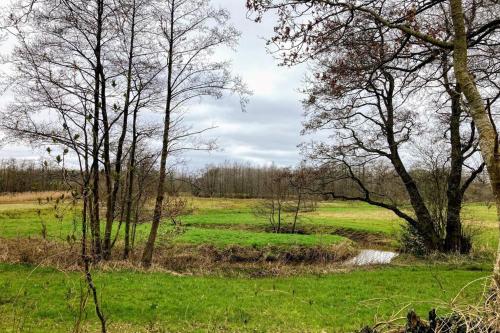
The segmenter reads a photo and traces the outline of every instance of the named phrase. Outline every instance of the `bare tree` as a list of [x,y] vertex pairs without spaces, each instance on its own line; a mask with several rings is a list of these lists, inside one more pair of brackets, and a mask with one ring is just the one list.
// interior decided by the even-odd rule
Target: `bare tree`
[[291,204],[291,198],[290,183],[291,171],[287,169],[275,169],[272,175],[268,180],[265,185],[269,194],[267,198],[259,202],[253,209],[254,215],[260,218],[266,219],[275,233],[281,233],[284,225],[288,222],[290,213],[294,213],[293,215],[295,218],[293,224],[295,228],[298,211],[295,209],[297,205]]
[[[398,42],[400,46],[393,48],[384,60],[382,64],[390,64],[394,58],[408,54],[418,55],[420,64],[413,68],[411,61],[398,68],[402,73],[411,69],[425,76],[433,75],[433,71],[426,71],[429,65],[439,61],[440,54],[452,55],[453,61],[453,68],[460,90],[468,102],[469,113],[478,131],[481,150],[495,195],[500,206],[498,167],[496,160],[497,137],[494,123],[488,114],[486,106],[493,107],[487,100],[487,96],[496,96],[498,92],[487,87],[499,87],[495,84],[480,84],[481,77],[473,75],[474,71],[478,72],[479,59],[496,59],[498,45],[497,40],[500,23],[498,19],[499,6],[497,2],[481,2],[453,0],[447,4],[441,1],[422,2],[406,1],[391,2],[381,1],[362,2],[329,0],[315,1],[298,0],[272,1],[251,0],[247,2],[249,8],[258,12],[275,9],[279,12],[279,23],[277,29],[277,35],[271,43],[280,44],[280,49],[285,51],[288,65],[313,58],[331,46],[348,45],[353,32],[369,32],[375,29],[382,29],[386,39]],[[500,282],[500,263],[497,259],[495,271],[495,281]]]
[[288,232],[294,234],[297,230],[297,226],[300,221],[301,213],[314,210],[316,207],[315,194],[310,192],[312,182],[317,178],[313,169],[303,166],[296,169],[282,168],[272,168],[269,175],[264,182],[264,186],[266,190],[266,196],[253,207],[253,212],[256,217],[264,219],[269,222],[272,229],[275,233]]
[[158,33],[158,40],[164,52],[166,66],[164,123],[158,185],[155,207],[150,233],[143,253],[142,262],[145,267],[149,267],[152,261],[155,242],[162,215],[162,208],[165,195],[165,184],[167,165],[167,160],[172,140],[172,131],[173,113],[177,110],[184,108],[192,99],[209,96],[220,98],[225,90],[242,94],[246,94],[245,88],[238,78],[232,76],[228,69],[229,63],[222,61],[218,61],[212,58],[215,50],[220,47],[229,46],[234,46],[240,34],[229,24],[229,13],[225,10],[212,8],[209,0],[171,0],[158,2],[156,10],[157,18],[161,23]]

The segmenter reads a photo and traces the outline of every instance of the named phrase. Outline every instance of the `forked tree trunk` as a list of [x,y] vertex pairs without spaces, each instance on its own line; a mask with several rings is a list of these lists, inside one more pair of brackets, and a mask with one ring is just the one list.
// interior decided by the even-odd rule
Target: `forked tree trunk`
[[[123,151],[128,125],[128,119],[131,102],[132,78],[133,73],[134,55],[136,32],[136,22],[137,8],[136,1],[134,0],[132,4],[130,41],[130,44],[128,56],[127,81],[127,85],[124,104],[122,130],[118,141],[115,165],[113,177],[114,181],[109,198],[108,205],[108,210],[105,233],[104,250],[105,258],[109,259],[111,252],[113,246],[111,242],[111,236],[118,197],[118,193],[120,188],[120,183],[122,168]],[[128,257],[127,240],[126,238],[126,248],[124,252],[125,258]],[[135,154],[135,147],[131,147],[134,151]]]
[[[488,114],[482,97],[476,85],[474,77],[469,71],[468,64],[468,48],[463,5],[461,0],[450,0],[450,9],[455,36],[454,41],[454,52],[453,56],[454,68],[456,77],[469,104],[470,112],[479,133],[479,142],[482,156],[486,165],[488,171],[497,209],[497,218],[500,226],[500,172],[498,150],[498,135],[494,124]],[[494,281],[499,289],[500,287],[500,243],[494,268]]]

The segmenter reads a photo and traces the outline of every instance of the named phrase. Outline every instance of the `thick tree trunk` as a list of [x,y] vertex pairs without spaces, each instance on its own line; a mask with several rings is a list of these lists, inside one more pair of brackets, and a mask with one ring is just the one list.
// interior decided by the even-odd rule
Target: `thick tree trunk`
[[444,247],[444,251],[448,253],[454,253],[458,252],[465,253],[469,250],[463,246],[466,244],[462,244],[463,239],[463,235],[461,219],[461,211],[462,199],[461,195],[458,195],[449,190],[448,197],[447,209],[446,228],[446,235]]
[[394,120],[393,97],[395,83],[392,75],[386,72],[384,74],[390,85],[386,98],[387,117],[385,125],[387,133],[387,141],[390,151],[389,158],[394,167],[396,172],[403,182],[410,199],[411,204],[415,213],[417,222],[416,226],[420,234],[424,239],[427,250],[432,251],[438,251],[442,249],[441,239],[434,227],[434,222],[416,183],[407,170],[400,156],[394,132]]
[[[461,0],[450,0],[450,10],[452,18],[455,37],[454,40],[454,51],[453,55],[455,75],[469,104],[470,112],[479,133],[479,141],[481,152],[487,168],[497,208],[497,213],[500,229],[500,171],[498,153],[498,136],[495,127],[487,113],[483,99],[476,85],[474,77],[469,71],[468,64],[468,48],[463,6]],[[496,262],[494,269],[494,281],[500,289],[500,245],[499,245]]]
[[417,219],[417,228],[421,236],[423,236],[427,251],[442,251],[442,242],[441,238],[436,231],[434,227],[434,222],[416,183],[415,182],[404,166],[398,154],[391,159],[396,171],[403,181],[408,194],[414,211]]

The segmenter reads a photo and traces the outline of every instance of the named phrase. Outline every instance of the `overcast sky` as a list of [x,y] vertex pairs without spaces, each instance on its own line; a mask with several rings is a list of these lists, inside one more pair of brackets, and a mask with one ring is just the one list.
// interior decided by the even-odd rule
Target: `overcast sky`
[[[304,73],[303,68],[279,68],[278,63],[266,50],[264,38],[273,35],[273,17],[266,17],[262,23],[256,23],[246,18],[245,0],[214,0],[214,5],[226,8],[231,12],[233,24],[243,33],[236,52],[227,53],[233,63],[234,72],[241,76],[253,93],[246,111],[242,113],[237,96],[229,96],[219,100],[204,100],[191,106],[186,120],[198,128],[215,125],[218,127],[205,135],[217,139],[219,150],[212,152],[186,152],[184,158],[189,169],[197,169],[207,164],[216,164],[226,161],[248,162],[259,165],[274,163],[278,165],[295,165],[300,159],[297,146],[304,139],[300,134],[302,117],[301,96],[298,92]],[[43,159],[44,151],[21,145],[7,145],[0,148],[0,159],[14,158],[19,159]]]

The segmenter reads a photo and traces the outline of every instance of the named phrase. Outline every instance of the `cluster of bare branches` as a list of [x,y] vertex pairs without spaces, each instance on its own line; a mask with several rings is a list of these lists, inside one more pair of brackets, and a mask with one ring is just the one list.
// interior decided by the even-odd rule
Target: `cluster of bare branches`
[[282,169],[274,169],[271,175],[265,180],[264,185],[266,189],[266,194],[265,199],[257,203],[253,210],[254,215],[267,221],[275,233],[287,232],[296,233],[298,224],[300,221],[301,213],[313,211],[316,209],[317,205],[318,196],[310,191],[309,187],[313,180],[315,173],[310,169],[305,167],[301,167],[294,170],[288,168]]

